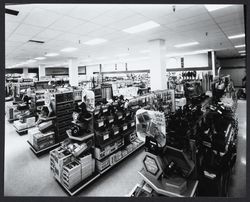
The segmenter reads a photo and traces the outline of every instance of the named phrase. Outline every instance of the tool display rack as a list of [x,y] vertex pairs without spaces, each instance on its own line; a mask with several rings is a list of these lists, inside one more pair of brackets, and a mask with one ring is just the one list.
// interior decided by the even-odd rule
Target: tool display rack
[[59,93],[55,93],[55,99],[53,103],[52,101],[54,109],[56,118],[55,122],[56,128],[56,142],[60,142],[64,140],[67,136],[66,132],[70,127],[72,124],[73,119],[72,115],[74,107],[74,101],[73,92],[69,91],[71,92]]

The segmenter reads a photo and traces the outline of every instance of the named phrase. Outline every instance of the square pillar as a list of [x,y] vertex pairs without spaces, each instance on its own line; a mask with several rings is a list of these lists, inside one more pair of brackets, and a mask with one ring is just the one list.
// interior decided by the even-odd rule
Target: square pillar
[[153,40],[149,41],[150,53],[150,81],[151,89],[152,91],[156,90],[160,90],[167,89],[166,70],[165,44],[165,40],[159,39],[155,39],[157,40]]
[[78,84],[78,64],[79,64],[77,59],[73,58],[71,58],[71,60],[70,58],[68,62],[69,66],[69,84],[72,86],[76,86],[77,88]]
[[39,80],[41,80],[41,76],[42,77],[46,76],[45,69],[45,65],[40,64],[38,69],[39,73]]

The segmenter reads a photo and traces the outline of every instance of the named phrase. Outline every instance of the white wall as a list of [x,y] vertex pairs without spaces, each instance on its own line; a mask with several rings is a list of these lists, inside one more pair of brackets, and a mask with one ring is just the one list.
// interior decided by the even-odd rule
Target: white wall
[[[208,67],[208,54],[206,53],[202,53],[204,54],[189,55],[183,56],[184,58],[184,68],[202,67]],[[177,56],[173,57],[168,57],[166,60],[166,68],[169,69],[177,68],[181,68],[181,56]]]

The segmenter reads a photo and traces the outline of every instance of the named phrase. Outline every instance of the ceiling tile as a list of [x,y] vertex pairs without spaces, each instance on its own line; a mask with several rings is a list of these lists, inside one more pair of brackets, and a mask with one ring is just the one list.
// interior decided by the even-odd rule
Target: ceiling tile
[[18,42],[22,42],[22,43],[26,42],[31,38],[29,36],[21,35],[15,33],[11,35],[8,39],[8,41]]
[[70,17],[65,16],[61,18],[51,25],[50,24],[49,28],[61,31],[67,31],[78,25],[82,24],[83,22],[83,21]]
[[86,35],[90,32],[93,31],[97,30],[103,27],[101,26],[90,22],[86,22],[88,23],[85,23],[78,25],[74,27],[70,30],[68,31],[75,34]]
[[19,23],[15,22],[11,22],[9,21],[5,23],[5,32],[7,33],[11,33],[12,32],[18,27]]
[[58,36],[59,35],[64,33],[65,32],[49,29],[45,29],[45,30],[41,32],[37,35],[36,34],[36,38],[41,38],[47,40],[52,39]]
[[51,11],[56,14],[62,14],[66,15],[71,12],[73,8],[77,6],[76,4],[36,4],[36,8],[47,9],[45,10]]
[[50,25],[63,16],[58,14],[57,14],[47,10],[43,9],[36,8],[31,11],[31,12],[23,22],[27,24],[43,27],[46,27]]
[[31,25],[21,24],[15,31],[16,34],[19,34],[28,36],[32,37],[42,31],[42,28],[36,27]]

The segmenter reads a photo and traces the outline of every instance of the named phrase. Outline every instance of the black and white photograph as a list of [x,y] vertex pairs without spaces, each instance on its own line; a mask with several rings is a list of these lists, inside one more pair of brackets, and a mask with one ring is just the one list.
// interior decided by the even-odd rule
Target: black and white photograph
[[21,3],[5,3],[4,11],[5,43],[5,82],[4,149],[4,197],[11,197],[159,197],[225,197],[236,198],[246,197],[247,106],[246,95],[247,76],[246,51],[246,4],[157,4],[69,3]]

